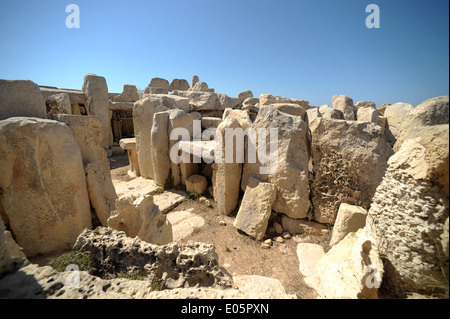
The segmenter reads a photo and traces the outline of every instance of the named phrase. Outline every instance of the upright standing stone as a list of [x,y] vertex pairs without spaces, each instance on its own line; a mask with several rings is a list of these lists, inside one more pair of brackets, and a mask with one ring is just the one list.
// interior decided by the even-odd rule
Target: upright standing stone
[[151,154],[153,162],[153,170],[154,178],[153,178],[158,185],[164,186],[168,178],[171,167],[171,163],[169,155],[169,138],[168,134],[169,120],[170,111],[161,112],[155,113],[153,122],[153,126],[151,132],[151,138],[152,152]]
[[192,87],[197,83],[199,82],[199,77],[197,75],[193,75],[192,80]]
[[[245,190],[248,180],[252,176],[271,183],[276,186],[277,194],[275,202],[273,206],[273,210],[279,213],[283,213],[292,218],[306,218],[310,207],[309,197],[308,172],[309,153],[306,122],[299,116],[293,116],[282,112],[271,105],[261,107],[255,122],[252,123],[252,128],[256,133],[257,138],[256,143],[257,154],[256,163],[251,163],[248,159],[248,152],[246,152],[246,158],[241,185],[242,190]],[[267,162],[263,165],[261,155],[266,155]],[[265,148],[260,144],[265,141]],[[260,128],[266,131],[259,132]],[[274,128],[274,133],[269,131]],[[261,151],[265,149],[265,154]]]
[[162,88],[168,90],[169,90],[169,82],[165,79],[156,77],[152,79],[149,85],[149,87],[158,88]]
[[[213,176],[214,198],[217,204],[217,208],[220,213],[224,215],[228,215],[236,208],[239,195],[239,188],[241,177],[242,167],[242,163],[236,160],[236,154],[243,151],[244,144],[235,143],[231,149],[233,153],[231,157],[227,152],[225,143],[231,143],[231,140],[226,141],[226,133],[227,129],[232,129],[241,128],[239,121],[230,117],[221,123],[216,131],[216,138],[220,135],[222,138],[222,145],[217,146],[222,148],[222,158],[221,162],[216,161],[212,164],[213,172]],[[216,152],[216,157],[219,157]]]
[[2,190],[1,201],[12,231],[19,245],[24,248],[25,255],[30,256],[49,253],[69,248],[74,244],[79,234],[86,228],[91,228],[91,214],[88,195],[80,150],[69,128],[66,124],[55,121],[33,118],[11,118],[0,122],[0,186]]
[[153,160],[152,152],[153,153],[151,141],[151,135],[153,124],[153,118],[155,113],[167,110],[168,109],[158,102],[148,97],[137,101],[133,107],[133,122],[136,141],[136,145],[138,160],[141,176],[148,178],[154,179]]
[[91,116],[86,116],[59,114],[56,119],[67,124],[70,128],[80,149],[86,175],[87,187],[91,204],[95,211],[98,218],[104,227],[110,214],[115,208],[115,202],[117,195],[111,179],[109,162],[105,151],[100,145],[102,134],[102,126],[97,117]]
[[171,92],[175,90],[185,91],[189,90],[190,86],[187,80],[183,79],[174,79],[171,83],[168,89],[169,92]]
[[367,122],[334,120],[322,118],[317,118],[309,124],[312,137],[311,149],[313,164],[314,180],[312,184],[312,199],[314,210],[314,219],[322,223],[334,223],[340,204],[346,203],[368,209],[376,189],[383,177],[387,166],[387,160],[394,153],[379,125]]
[[105,77],[98,76],[91,74],[85,75],[82,90],[85,93],[87,106],[89,109],[91,114],[98,117],[102,125],[102,138],[100,145],[104,148],[108,148],[113,145],[109,110],[108,89]]

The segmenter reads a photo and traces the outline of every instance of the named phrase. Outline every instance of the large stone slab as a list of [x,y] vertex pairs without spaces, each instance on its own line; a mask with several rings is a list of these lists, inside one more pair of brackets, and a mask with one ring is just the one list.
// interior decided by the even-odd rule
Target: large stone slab
[[[307,126],[300,116],[293,116],[282,112],[272,106],[262,106],[256,119],[251,126],[256,133],[257,140],[256,145],[258,155],[256,159],[256,163],[249,163],[247,151],[241,185],[242,190],[244,190],[251,175],[276,186],[277,194],[273,208],[276,212],[285,214],[292,218],[306,218],[310,207],[309,200],[308,169],[309,153],[307,131]],[[270,160],[262,164],[260,151],[263,155],[262,146],[259,145],[261,141],[266,141],[266,155]],[[277,140],[273,139],[270,129],[275,129]],[[259,129],[266,129],[265,134],[259,135]],[[268,169],[266,173],[260,169]]]
[[9,221],[10,226],[19,245],[24,248],[24,253],[28,256],[49,253],[70,247],[84,228],[91,228],[91,214],[88,195],[80,150],[67,124],[55,121],[33,118],[11,118],[0,122],[0,186],[2,190],[1,203]]
[[140,99],[134,104],[133,111],[133,122],[135,135],[138,160],[141,175],[142,177],[154,179],[153,158],[152,156],[153,150],[151,142],[151,134],[153,126],[153,118],[155,113],[167,110],[167,108],[155,100],[150,97],[145,97],[144,99]]
[[276,196],[276,190],[275,186],[269,183],[263,182],[255,178],[251,177],[248,182],[241,205],[235,220],[233,226],[259,241],[264,238],[271,213],[271,209]]
[[314,208],[314,219],[322,223],[334,223],[340,204],[345,203],[362,207],[368,209],[376,189],[383,177],[387,166],[387,161],[393,152],[380,126],[370,122],[347,121],[317,118],[310,125],[312,140],[311,150],[312,154],[314,179],[312,186],[312,201]]
[[43,97],[37,84],[28,80],[0,80],[0,121],[12,117],[18,117],[22,116],[27,117],[34,117],[46,119],[47,117],[46,105]]
[[91,115],[97,116],[101,122],[102,128],[102,139],[100,144],[103,148],[108,148],[113,145],[112,136],[111,125],[110,121],[109,108],[108,89],[106,79],[103,77],[92,74],[85,75],[82,90],[85,94],[86,98],[86,106],[89,110]]
[[317,244],[309,243],[299,243],[297,246],[297,254],[299,261],[299,269],[304,278],[305,283],[309,286],[317,290],[320,284],[320,279],[318,275],[317,268],[317,264],[322,257],[324,257],[325,253],[323,247]]

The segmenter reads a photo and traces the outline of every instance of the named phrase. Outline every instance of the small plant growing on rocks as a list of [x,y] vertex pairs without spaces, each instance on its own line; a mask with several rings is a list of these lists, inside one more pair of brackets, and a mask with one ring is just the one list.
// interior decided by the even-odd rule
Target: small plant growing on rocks
[[92,273],[95,271],[94,262],[90,255],[90,254],[81,252],[71,251],[71,252],[63,254],[57,257],[49,259],[48,265],[55,269],[58,272],[62,272],[66,271],[67,266],[72,265],[77,265],[80,271],[86,271]]

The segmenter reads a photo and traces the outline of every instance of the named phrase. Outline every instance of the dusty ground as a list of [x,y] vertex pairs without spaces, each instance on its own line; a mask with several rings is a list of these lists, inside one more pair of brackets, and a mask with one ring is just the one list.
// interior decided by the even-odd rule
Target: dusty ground
[[[255,240],[233,227],[236,212],[229,216],[220,215],[216,210],[197,200],[186,200],[171,211],[188,210],[205,220],[204,226],[197,228],[191,235],[179,240],[180,244],[191,240],[213,244],[219,257],[219,264],[223,267],[232,275],[260,275],[278,279],[283,285],[287,293],[296,294],[299,299],[317,298],[316,291],[304,283],[302,275],[299,270],[299,261],[296,253],[297,243],[302,242],[322,244],[327,251],[329,236],[294,235],[291,239],[285,239],[283,243],[274,242],[270,249],[263,249],[261,245],[262,241]],[[132,179],[127,173],[129,166],[129,162],[126,153],[110,157],[111,176],[114,184],[121,181],[128,181]],[[47,264],[49,258],[58,256],[66,251],[61,251],[48,256],[39,256],[31,258],[31,262],[41,265]],[[227,225],[221,225],[220,221],[224,221]]]
[[[193,234],[178,241],[182,243],[192,240],[213,244],[219,257],[219,264],[227,270],[231,275],[260,275],[279,279],[289,294],[296,294],[298,298],[304,299],[309,298],[315,298],[317,295],[315,291],[304,283],[299,268],[299,261],[296,253],[297,243],[302,242],[316,243],[328,246],[329,236],[294,235],[292,239],[287,239],[282,243],[274,242],[270,249],[261,249],[261,241],[255,240],[233,227],[235,215],[225,216],[218,214],[214,208],[207,207],[204,203],[194,200],[187,200],[172,210],[188,210],[194,214],[201,217],[205,220],[204,226],[196,229]],[[111,175],[114,182],[131,180],[127,175],[128,161],[126,154],[110,158],[111,164]],[[222,226],[220,221],[225,221],[226,225]]]

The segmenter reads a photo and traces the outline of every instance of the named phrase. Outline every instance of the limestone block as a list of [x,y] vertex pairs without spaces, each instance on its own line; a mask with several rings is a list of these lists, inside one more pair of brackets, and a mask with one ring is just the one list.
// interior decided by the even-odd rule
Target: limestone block
[[82,230],[91,227],[91,214],[88,195],[80,150],[72,133],[67,125],[57,121],[32,118],[11,118],[0,122],[0,186],[2,190],[1,201],[4,211],[8,218],[11,229],[19,245],[24,248],[25,256],[33,256],[40,253],[44,254],[53,252],[71,247]]
[[171,225],[164,214],[162,214],[158,207],[153,204],[153,197],[149,195],[143,195],[139,196],[131,195],[126,195],[117,199],[116,206],[116,210],[112,212],[107,222],[108,226],[120,231],[124,231],[128,236],[133,238],[138,236],[141,240],[157,245],[163,245],[172,242],[173,238]]
[[47,118],[47,114],[45,101],[39,89],[38,85],[31,81],[27,80],[0,80],[0,121],[8,118],[21,116],[28,117]]
[[255,178],[251,177],[248,182],[241,205],[235,220],[233,226],[259,241],[264,238],[271,213],[271,209],[276,196],[276,190],[275,186],[269,183],[263,182]]

